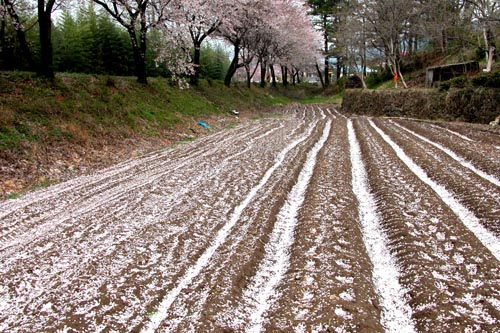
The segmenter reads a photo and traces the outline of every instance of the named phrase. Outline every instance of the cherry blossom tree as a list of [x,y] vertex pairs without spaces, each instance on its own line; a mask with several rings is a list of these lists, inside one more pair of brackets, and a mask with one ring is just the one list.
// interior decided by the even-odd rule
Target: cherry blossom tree
[[185,24],[176,19],[164,21],[159,28],[161,35],[159,42],[160,43],[154,46],[159,53],[157,60],[165,63],[171,74],[175,78],[183,85],[186,83],[182,77],[186,75],[194,75],[194,67],[192,61],[192,42],[190,34]]
[[218,34],[233,46],[233,56],[224,80],[224,84],[229,87],[234,75],[238,69],[246,65],[240,61],[240,52],[246,47],[248,47],[249,35],[253,30],[258,28],[260,21],[260,11],[264,9],[266,1],[236,0],[231,3],[231,17],[225,20],[218,30]]
[[243,40],[240,55],[241,60],[246,72],[247,86],[251,87],[251,80],[258,68],[261,68],[261,87],[265,86],[265,79],[267,66],[269,61],[273,56],[273,51],[277,44],[276,29],[277,25],[274,20],[275,15],[271,1],[267,1],[263,7],[256,13],[259,15],[253,23],[252,29],[249,30],[242,40]]
[[274,64],[282,65],[282,75],[287,76],[288,68],[298,68],[304,62],[313,62],[319,48],[319,33],[313,27],[303,8],[302,4],[291,0],[265,0],[260,2],[244,1],[239,2],[241,6],[235,11],[238,15],[233,19],[223,24],[221,29],[222,35],[234,46],[234,54],[232,64],[226,77],[226,85],[230,84],[231,78],[238,68],[245,67],[248,86],[256,70],[260,67],[261,71],[261,87],[265,84],[266,69],[270,68],[273,85],[275,85],[275,79]]
[[234,1],[222,0],[181,0],[175,2],[174,8],[176,13],[176,19],[182,29],[188,29],[190,38],[192,42],[193,50],[192,60],[193,68],[193,73],[190,80],[191,84],[197,85],[200,72],[200,67],[201,47],[204,40],[215,32],[221,25],[224,19],[230,16],[231,12],[235,7],[230,4]]
[[[282,76],[282,81],[284,85],[288,85],[288,73],[292,75],[293,80],[296,80],[300,69],[315,62],[321,55],[321,51],[322,37],[321,32],[313,27],[306,11],[294,1],[288,0],[274,0],[275,12],[279,13],[276,23],[275,33],[277,42],[273,50],[273,52],[280,64]],[[289,31],[294,31],[290,35]]]
[[0,0],[0,15],[2,18],[2,36],[5,29],[5,17],[8,15],[14,29],[16,33],[17,38],[22,51],[23,56],[27,63],[29,69],[34,68],[34,65],[31,53],[31,50],[25,34],[26,29],[24,23],[20,17],[19,10],[29,11],[33,10],[32,5],[23,3],[19,4],[20,1],[10,0]]
[[167,19],[168,9],[171,0],[91,0],[103,7],[120,25],[126,29],[130,37],[134,57],[135,67],[135,72],[139,83],[147,84],[146,58],[147,40],[147,34],[149,29],[157,26],[162,23]]

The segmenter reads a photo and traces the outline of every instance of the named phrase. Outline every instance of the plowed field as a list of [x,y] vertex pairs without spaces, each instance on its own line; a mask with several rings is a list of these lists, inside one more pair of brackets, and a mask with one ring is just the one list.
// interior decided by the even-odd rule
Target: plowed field
[[289,108],[280,116],[249,122],[181,146],[134,159],[105,170],[0,203],[0,332],[500,332],[500,135],[461,124],[432,123],[403,119],[345,117],[333,109],[310,106]]

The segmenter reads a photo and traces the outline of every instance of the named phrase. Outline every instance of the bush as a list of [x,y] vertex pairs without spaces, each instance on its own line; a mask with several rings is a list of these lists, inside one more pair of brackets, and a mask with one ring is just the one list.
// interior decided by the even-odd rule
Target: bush
[[459,76],[461,77],[456,77],[450,80],[449,79],[450,85],[451,87],[458,88],[463,88],[467,86],[468,85],[468,81],[466,77],[464,76]]
[[443,81],[445,82],[440,82],[438,89],[442,92],[447,91],[450,89],[451,85],[450,81]]
[[484,73],[476,76],[472,78],[472,82],[473,86],[478,87],[500,88],[500,70],[497,70],[497,71],[489,73]]
[[337,86],[340,91],[343,91],[345,87],[346,77],[340,77],[336,82]]
[[392,79],[392,74],[389,69],[386,65],[386,67],[380,68],[375,72],[369,73],[365,81],[366,84],[368,88],[373,89],[375,88],[384,82]]
[[454,78],[447,81],[441,82],[439,85],[439,91],[447,91],[451,88],[464,88],[469,85],[468,79],[464,76],[460,76]]

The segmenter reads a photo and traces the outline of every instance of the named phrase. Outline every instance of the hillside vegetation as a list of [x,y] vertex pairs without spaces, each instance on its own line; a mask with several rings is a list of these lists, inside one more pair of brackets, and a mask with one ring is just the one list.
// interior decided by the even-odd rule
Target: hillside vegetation
[[[317,100],[305,90],[291,87],[287,90],[238,87],[227,88],[219,81],[202,81],[198,87],[182,88],[162,78],[151,78],[149,85],[140,85],[134,78],[75,74],[58,74],[54,81],[48,81],[26,72],[1,72],[0,77],[0,190],[0,198],[12,197],[29,188],[46,185],[89,170],[97,168],[162,147],[192,140],[211,131],[234,125],[240,122],[264,116],[271,107],[296,101],[300,98],[311,103]],[[197,124],[200,120],[206,122],[212,129],[207,130]],[[230,112],[235,109],[241,113],[237,117]]]

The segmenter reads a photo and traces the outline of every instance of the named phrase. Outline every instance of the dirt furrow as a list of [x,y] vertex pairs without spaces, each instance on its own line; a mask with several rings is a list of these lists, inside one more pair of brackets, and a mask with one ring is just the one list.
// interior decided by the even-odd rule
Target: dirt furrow
[[[500,187],[478,175],[437,148],[415,137],[398,127],[381,121],[376,122],[390,137],[397,144],[413,158],[415,162],[431,179],[451,193],[455,199],[479,219],[479,221],[486,229],[500,237]],[[500,246],[498,250],[497,258],[500,258]]]
[[381,215],[377,208],[375,196],[370,188],[365,164],[362,159],[359,143],[352,121],[348,121],[348,131],[353,181],[353,191],[359,203],[359,218],[364,242],[373,267],[372,271],[374,287],[382,306],[381,315],[381,322],[387,332],[396,333],[402,332],[407,333],[415,332],[415,325],[411,318],[412,309],[408,306],[404,288],[400,284],[402,273],[393,255],[390,251],[388,237],[382,225]]
[[246,330],[256,332],[262,331],[265,323],[267,312],[276,300],[276,289],[283,281],[290,265],[290,250],[295,241],[295,229],[298,222],[298,213],[305,200],[305,194],[307,190],[316,165],[318,153],[323,147],[329,135],[331,127],[331,120],[328,120],[319,139],[307,154],[305,162],[298,176],[297,181],[288,194],[285,203],[280,209],[272,232],[269,237],[269,241],[264,248],[264,256],[257,269],[243,292],[243,306],[239,307],[239,312],[244,314],[248,320]]
[[306,195],[305,202],[301,209],[295,235],[296,240],[290,252],[291,263],[284,282],[278,290],[280,296],[268,315],[269,323],[265,326],[267,331],[321,332],[331,330],[355,332],[382,332],[383,328],[380,324],[380,312],[377,298],[372,283],[371,263],[366,252],[359,226],[357,201],[352,191],[351,170],[346,121],[339,119],[333,122],[330,136],[318,158],[318,162]]
[[466,138],[472,141],[468,142],[476,142],[483,145],[490,145],[500,149],[500,131],[497,126],[497,128],[491,128],[490,126],[481,124],[474,124],[455,122],[440,122],[433,125],[444,129],[447,131],[449,131],[458,137]]
[[377,206],[382,218],[383,227],[389,238],[391,252],[396,256],[402,272],[401,283],[406,288],[408,299],[413,311],[413,318],[419,331],[426,332],[444,332],[467,331],[478,332],[483,330],[495,332],[500,316],[497,306],[500,299],[500,273],[498,262],[473,234],[430,187],[425,185],[406,164],[402,162],[392,149],[366,120],[358,120],[355,126],[360,135],[361,147],[367,166],[370,185],[377,198]]
[[[121,324],[131,328],[131,323],[142,321],[146,314],[144,298],[157,298],[158,289],[152,288],[142,293],[148,282],[162,277],[142,273],[158,266],[156,273],[168,267],[174,275],[183,268],[174,266],[164,259],[173,258],[171,246],[176,245],[185,256],[194,253],[196,247],[201,248],[218,224],[206,218],[216,210],[231,205],[231,200],[237,201],[252,180],[251,174],[258,175],[265,166],[254,166],[251,173],[243,167],[251,163],[236,159],[227,165],[225,170],[221,169],[220,160],[215,158],[210,164],[192,166],[176,179],[161,179],[155,184],[145,187],[148,191],[131,196],[126,201],[102,206],[100,210],[81,216],[77,216],[71,221],[77,230],[71,231],[58,231],[37,243],[30,243],[30,247],[39,247],[38,253],[31,253],[25,247],[23,257],[18,257],[16,262],[11,256],[2,267],[10,269],[2,277],[13,282],[7,295],[12,294],[16,283],[27,285],[26,290],[18,293],[18,297],[33,297],[32,291],[48,283],[53,286],[53,293],[59,291],[60,295],[45,293],[32,301],[29,308],[19,314],[24,318],[17,324],[36,324],[37,312],[42,307],[51,308],[54,316],[49,313],[43,318],[52,318],[45,325],[50,322],[60,329],[70,322],[77,327],[92,327],[86,318],[93,314],[95,325],[105,323],[119,325],[119,314],[132,319]],[[189,209],[184,210],[177,207],[172,216],[165,216],[168,202],[161,202],[166,199],[180,207],[189,207],[191,196],[194,200],[192,211],[199,215],[189,215]],[[273,139],[277,146],[290,140],[286,132],[276,133]],[[255,159],[266,161],[266,155],[273,153],[264,149],[256,155],[249,153],[247,158],[251,161]],[[198,185],[185,187],[179,177],[187,179],[198,177]],[[196,230],[191,230],[184,225],[188,220],[192,226],[199,224],[200,239],[196,239]],[[236,145],[232,151],[232,155],[244,156]],[[246,172],[246,182],[238,182],[238,176]],[[184,199],[174,194],[185,190]],[[297,127],[287,127],[287,131],[294,133]],[[158,283],[160,289],[165,287],[165,280]],[[196,193],[197,188],[203,188],[205,193]],[[219,191],[220,197],[214,196],[212,191]],[[202,230],[208,224],[212,231]],[[67,315],[63,317],[56,315],[61,311]],[[85,230],[77,229],[83,225],[87,226]],[[99,300],[92,306],[92,299]],[[54,243],[53,238],[63,240]],[[141,311],[142,316],[138,317],[137,311]],[[161,189],[170,191],[162,194]],[[52,283],[50,277],[56,277]],[[224,194],[224,189],[231,193]],[[67,239],[73,240],[68,245]],[[62,310],[62,303],[67,308]],[[210,202],[212,197],[216,202]],[[179,233],[185,234],[180,238]]]
[[[197,152],[194,148],[189,148],[191,158],[180,159],[178,164],[176,158],[163,160],[163,155],[157,156],[159,161],[142,163],[141,169],[136,166],[110,178],[101,179],[96,185],[94,181],[95,188],[87,185],[83,192],[78,191],[66,193],[55,200],[44,201],[45,206],[39,207],[29,207],[30,213],[23,209],[2,220],[0,227],[4,240],[12,239],[3,244],[2,248],[6,248],[12,244],[17,245],[22,237],[17,236],[29,231],[25,238],[32,239],[32,226],[36,226],[42,235],[53,227],[53,222],[48,226],[48,230],[44,226],[44,222],[57,220],[64,221],[68,219],[68,211],[71,211],[72,215],[81,215],[87,212],[98,209],[99,205],[113,201],[119,202],[128,196],[132,192],[137,191],[142,187],[154,183],[159,179],[168,177],[175,178],[176,172],[190,165],[209,163],[215,158],[223,158],[227,152],[222,148],[217,154],[217,148],[212,147],[208,150],[200,143],[201,151]],[[234,131],[235,138],[226,140],[231,143],[228,148],[246,146],[245,135],[242,135],[244,140],[239,140],[240,134]],[[18,221],[23,221],[21,226]],[[255,130],[250,133],[255,134]],[[133,160],[131,164],[136,164]]]
[[[117,175],[122,174],[122,176],[130,177],[130,173],[126,172],[136,167],[150,166],[150,163],[161,162],[164,157],[170,157],[175,154],[178,159],[183,157],[190,156],[190,148],[179,150],[173,150],[167,149],[160,151],[150,153],[140,158],[134,159],[120,163],[114,166],[87,176],[78,177],[72,180],[53,186],[49,189],[37,191],[35,195],[29,193],[23,197],[23,200],[12,200],[1,203],[3,210],[0,216],[2,219],[11,213],[38,202],[47,200],[52,197],[56,197],[64,192],[74,193],[79,187],[94,189],[100,182],[105,184]],[[218,133],[199,139],[198,143],[204,142],[203,146],[207,146],[207,149],[211,149],[213,144],[224,138],[225,134],[223,131]],[[242,132],[249,131],[249,135],[252,131],[252,127],[247,124]],[[192,145],[189,147],[199,149]]]
[[[226,293],[233,287],[226,282],[241,279],[241,276],[231,276],[235,274],[242,274],[240,270],[248,272],[248,265],[242,260],[235,261],[231,257],[235,255],[248,257],[253,261],[252,253],[246,253],[240,247],[238,240],[234,240],[234,233],[240,233],[249,227],[254,228],[258,226],[268,228],[264,223],[269,220],[265,218],[253,220],[251,214],[259,213],[269,205],[255,206],[254,198],[258,196],[264,200],[263,193],[268,193],[267,189],[278,183],[276,178],[281,179],[289,174],[290,164],[299,151],[303,151],[303,146],[310,141],[312,131],[317,131],[314,123],[310,125],[309,133],[290,143],[287,149],[283,150],[277,158],[275,163],[266,173],[259,184],[251,190],[248,195],[234,211],[223,228],[219,231],[210,247],[205,250],[192,268],[180,278],[180,282],[171,290],[163,300],[152,319],[151,323],[143,331],[150,332],[156,327],[178,331],[188,330],[190,326],[202,325],[214,325],[213,311],[224,304],[220,301],[214,301],[212,297],[236,297]],[[242,266],[235,266],[236,273],[221,270],[219,265],[226,266],[235,262]],[[199,282],[216,278],[220,284],[217,289],[221,288],[226,291],[218,291],[212,282]],[[199,292],[207,284],[214,288],[207,295]],[[209,322],[207,324],[202,320],[195,325],[190,319],[194,317],[202,317]],[[203,314],[199,309],[206,303],[208,304]],[[226,249],[227,245],[231,247],[230,254]],[[221,251],[225,256],[220,256]],[[223,260],[222,264],[217,260]],[[269,202],[274,201],[267,198]],[[245,238],[245,242],[249,241]]]
[[[144,180],[154,181],[153,176],[164,177],[164,170],[174,171],[192,163],[197,163],[220,152],[218,146],[225,144],[245,144],[245,139],[253,136],[256,132],[264,130],[261,126],[245,126],[239,131],[233,130],[241,139],[234,143],[231,135],[225,138],[219,132],[210,139],[203,139],[195,145],[188,145],[183,149],[179,149],[174,152],[167,150],[152,154],[143,158],[123,163],[122,167],[115,167],[108,171],[95,174],[91,177],[82,177],[54,187],[41,192],[39,196],[43,197],[31,203],[29,199],[22,200],[30,203],[18,205],[9,202],[0,204],[2,211],[2,223],[0,227],[0,237],[12,237],[9,231],[14,230],[19,233],[35,225],[40,225],[41,221],[54,218],[57,214],[64,213],[69,207],[77,204],[81,206],[88,205],[94,205],[98,202],[106,201],[102,199],[126,194],[125,189],[130,192],[147,184]],[[19,226],[18,221],[23,221],[25,225]],[[177,168],[171,168],[174,160]]]
[[[234,324],[234,315],[228,314],[228,310],[236,305],[241,296],[243,289],[262,257],[265,243],[268,238],[280,207],[283,205],[286,195],[295,182],[298,169],[294,164],[301,159],[304,146],[298,151],[294,152],[284,163],[283,167],[276,171],[259,193],[249,207],[243,211],[239,221],[223,246],[215,253],[211,261],[204,270],[193,282],[190,290],[186,290],[175,305],[175,313],[180,309],[188,307],[190,310],[187,315],[182,316],[183,321],[176,327],[178,332],[218,331],[231,330]],[[199,294],[196,290],[206,290],[203,294]],[[187,300],[193,300],[192,304]]]
[[482,178],[497,178],[491,182],[500,187],[500,151],[493,146],[488,144],[479,144],[466,138],[461,138],[447,131],[440,127],[437,128],[428,123],[406,120],[397,120],[396,123],[413,132],[448,150],[459,159],[469,164],[477,170],[490,176]]
[[[498,250],[500,189],[487,176],[498,177],[498,140],[487,127],[469,130],[462,124],[439,124],[443,130],[430,123],[401,120],[355,118],[350,121],[334,109],[298,105],[281,109],[283,116],[255,121],[211,135],[179,147],[155,153],[0,204],[0,332],[336,332],[500,332],[500,266]],[[485,239],[482,229],[493,241]]]

